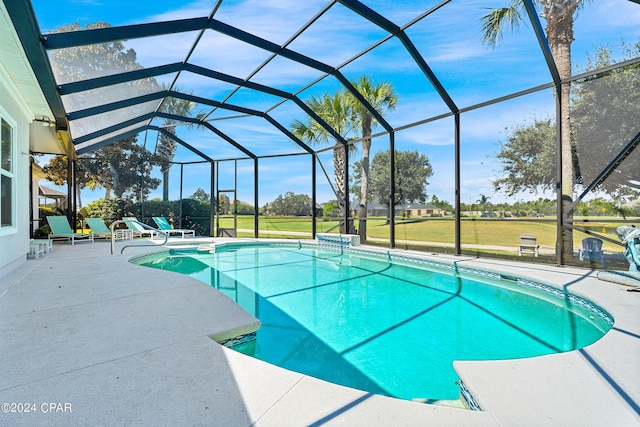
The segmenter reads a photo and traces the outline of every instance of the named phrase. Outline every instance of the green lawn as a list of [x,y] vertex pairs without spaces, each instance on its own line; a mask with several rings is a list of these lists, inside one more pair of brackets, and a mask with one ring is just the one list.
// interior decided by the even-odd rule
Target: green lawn
[[[553,250],[556,239],[556,226],[554,218],[542,218],[533,220],[501,219],[481,220],[463,219],[461,225],[461,244],[466,245],[470,244],[503,247],[518,248],[519,236],[524,233],[530,233],[536,235],[539,245]],[[451,219],[417,219],[404,221],[399,219],[396,223],[396,240],[443,243],[453,244],[455,222]],[[259,221],[260,237],[310,238],[312,222],[309,217],[260,217]],[[368,224],[368,237],[389,240],[389,227],[383,218],[370,218]],[[620,219],[603,217],[596,223],[591,218],[587,228],[595,232],[602,233],[616,240],[615,228],[618,224],[606,222],[610,219]],[[254,226],[253,217],[238,216],[237,229],[249,230],[245,232],[237,232],[239,236],[252,237]],[[332,232],[337,232],[337,221],[317,221],[317,232],[324,232],[334,227]],[[610,253],[622,253],[623,247],[604,241],[604,249]],[[585,233],[575,231],[574,236],[574,248],[579,248],[583,238],[588,237]],[[222,227],[233,227],[233,218],[221,218],[220,223]],[[310,235],[287,235],[286,232],[307,233]],[[284,234],[276,234],[280,230]]]
[[[277,231],[300,232],[311,233],[312,225],[311,217],[277,217],[259,217],[259,229],[267,231]],[[237,229],[254,230],[254,218],[251,216],[237,216]],[[318,232],[324,232],[336,227],[333,231],[337,230],[338,221],[325,221],[318,219],[316,226]],[[220,217],[220,226],[224,228],[229,228],[233,227],[233,217]]]

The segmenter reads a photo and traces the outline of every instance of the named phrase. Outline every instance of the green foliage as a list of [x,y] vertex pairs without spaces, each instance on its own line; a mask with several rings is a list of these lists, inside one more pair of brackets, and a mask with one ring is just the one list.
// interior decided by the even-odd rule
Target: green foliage
[[481,18],[482,25],[481,32],[483,45],[493,47],[503,40],[503,33],[505,28],[512,31],[518,28],[522,20],[522,16],[527,14],[524,8],[524,3],[520,1],[516,2],[511,2],[511,7],[494,8]]
[[311,199],[308,195],[302,194],[297,195],[292,192],[287,192],[284,196],[280,195],[272,202],[265,205],[262,209],[265,215],[303,216],[308,216],[312,215],[311,207]]
[[204,202],[210,202],[210,195],[203,189],[199,187],[191,196],[190,198],[196,200]]
[[[574,83],[572,102],[572,146],[574,179],[577,184],[589,185],[621,150],[640,130],[640,123],[637,119],[640,115],[640,67],[638,63],[596,75]],[[526,122],[507,129],[508,139],[501,146],[497,157],[501,164],[502,177],[493,182],[495,190],[512,195],[524,190],[534,193],[539,190],[555,190],[556,170],[556,125],[552,118],[540,119],[534,118],[532,122]],[[615,199],[637,198],[640,191],[637,181],[637,166],[640,162],[640,150],[636,149],[597,187]],[[599,68],[611,64],[611,49],[599,48],[595,56],[590,56],[587,69]],[[627,50],[628,57],[640,56],[640,42]]]
[[46,221],[46,216],[48,216],[57,215],[54,213],[54,209],[50,208],[51,207],[40,206],[39,209],[39,218],[45,219],[43,220]]
[[[346,139],[353,135],[356,125],[352,119],[353,116],[351,100],[347,97],[344,91],[331,94],[326,93],[319,97],[313,96],[306,102],[307,106],[335,131],[341,136]],[[302,140],[314,144],[321,144],[334,143],[333,138],[329,131],[315,120],[310,118],[305,122],[296,119],[290,126],[292,133]]]
[[[176,136],[176,131],[177,121],[169,118],[163,118],[163,129],[169,134],[163,133],[159,133],[159,139],[157,143],[155,152],[159,159],[160,170],[163,176],[163,200],[168,200],[169,196],[169,173],[177,148],[176,140],[169,135]],[[195,106],[195,103],[184,99],[172,97],[164,98],[159,110],[172,115],[190,117]],[[162,83],[162,88],[167,91],[171,88],[167,85]],[[174,87],[173,90],[179,93],[180,89]],[[190,123],[185,125],[192,126]]]
[[[362,138],[361,146],[363,153],[363,157],[360,163],[360,172],[365,178],[369,178],[369,170],[372,129],[379,125],[370,111],[362,105],[352,93],[345,89],[332,95],[324,94],[321,98],[313,97],[306,103],[316,114],[345,140]],[[374,83],[370,76],[362,76],[351,82],[353,86],[374,110],[382,117],[386,111],[394,110],[399,98],[391,83],[386,82]],[[333,151],[334,156],[335,190],[338,202],[339,216],[346,212],[347,204],[346,190],[348,184],[344,178],[348,166],[345,157],[345,148],[337,144]],[[330,133],[313,118],[309,118],[306,122],[294,121],[290,126],[292,133],[302,140],[311,143],[322,143],[333,142],[333,138]],[[370,192],[368,188],[368,179],[362,180],[364,193],[360,197],[363,208],[361,216],[366,217],[366,206]],[[341,224],[341,232],[353,232],[352,225]],[[366,223],[362,223],[360,233],[365,237],[366,233]],[[357,144],[349,144],[348,149],[353,152],[357,149]]]
[[34,238],[46,238],[51,232],[51,230],[48,224],[42,226],[35,230],[34,231]]
[[[339,92],[332,95],[325,94],[321,97],[312,97],[306,103],[312,111],[346,141],[352,136],[356,125],[352,119],[353,115],[351,102],[344,92]],[[315,119],[310,118],[305,122],[295,120],[290,126],[292,133],[301,140],[313,144],[325,144],[333,142],[333,138],[327,129],[320,125]],[[335,191],[339,206],[339,210],[341,214],[346,211],[346,195],[347,183],[344,178],[347,166],[345,156],[345,148],[337,143],[333,151],[333,156],[335,183]],[[341,232],[347,232],[347,227],[344,223],[341,227]],[[348,150],[355,150],[355,145],[349,145]]]
[[548,190],[554,188],[556,179],[555,167],[556,137],[556,130],[555,123],[551,118],[543,119],[533,118],[532,124],[527,122],[505,129],[509,136],[506,142],[501,145],[497,158],[501,162],[502,172],[502,177],[493,182],[495,190],[504,192],[510,196],[524,190],[534,193],[539,190]]
[[[585,185],[589,185],[640,131],[640,64],[636,63],[624,67],[602,73],[577,82],[573,90],[572,117],[572,131],[576,141],[577,157],[582,181]],[[636,199],[640,194],[640,184],[638,184],[638,173],[640,162],[640,150],[637,146],[597,188],[605,192],[615,199]],[[589,57],[586,70],[607,66],[615,62],[611,57],[611,48],[600,47],[595,55]],[[630,46],[623,43],[626,59],[640,56],[640,42]]]
[[139,202],[133,203],[127,203],[123,210],[123,216],[135,216],[149,225],[153,227],[157,227],[152,218],[162,216],[166,218],[175,228],[192,229],[196,230],[196,235],[210,235],[210,203],[191,199],[182,199],[182,220],[180,224],[180,201],[147,201],[141,206]]
[[44,206],[40,206],[38,215],[39,223],[38,221],[39,227],[34,232],[34,238],[42,238],[47,236],[51,232],[47,220],[46,216],[65,214],[61,211],[55,210],[49,207]]
[[236,201],[235,204],[236,209],[236,213],[239,215],[253,215],[254,213],[254,206],[251,205],[245,202],[240,201]]
[[85,218],[89,218],[98,217],[103,219],[108,226],[110,226],[111,222],[118,219],[122,219],[120,214],[122,202],[120,199],[114,198],[110,199],[99,199],[89,204],[80,210],[80,214]]
[[210,235],[210,203],[192,199],[182,199],[182,221],[180,225],[180,201],[148,201],[141,205],[138,201],[134,203],[121,199],[100,199],[91,203],[81,210],[83,217],[102,217],[109,226],[112,221],[128,216],[133,216],[153,227],[157,227],[152,218],[162,216],[167,218],[175,228],[195,229],[197,235]]
[[[169,170],[173,161],[177,147],[175,140],[164,133],[160,133],[158,143],[156,147],[156,153],[163,161],[161,165],[161,172],[163,173]],[[186,100],[172,97],[164,98],[159,110],[162,112],[175,115],[189,117],[196,103]],[[177,121],[169,118],[163,118],[163,128],[170,134],[176,136],[175,132]],[[162,87],[165,91],[170,89],[169,85],[163,84]],[[177,88],[174,88],[175,91],[181,91]]]
[[[196,231],[196,235],[210,235],[210,214],[211,212],[210,203],[189,199],[182,199],[182,223],[180,228],[187,229],[193,229]],[[177,229],[179,224],[176,220],[173,225]]]
[[134,137],[124,139],[95,151],[89,155],[90,163],[96,168],[109,171],[109,175],[102,187],[111,188],[116,196],[129,200],[139,200],[148,196],[152,190],[157,188],[160,184],[160,179],[150,177],[153,166],[157,164],[155,156],[144,147],[137,144]]
[[[142,146],[136,144],[137,137],[130,137],[90,153],[88,160],[84,158],[77,163],[77,183],[80,188],[106,188],[105,198],[109,198],[112,190],[116,196],[131,200],[147,196],[150,191],[158,187],[160,180],[150,177],[151,170],[156,162],[156,157]],[[121,72],[142,69],[141,65],[137,63],[136,52],[132,49],[126,49],[121,40],[101,43],[91,44],[51,51],[52,62],[55,66],[54,72],[58,75],[65,75],[65,80],[76,81],[100,77],[110,70]],[[116,99],[127,99],[161,89],[154,78],[146,78],[78,93],[66,100],[67,111],[83,110],[88,105],[96,105],[107,104]],[[66,183],[66,157],[55,157],[50,164],[44,167],[48,180],[60,185]],[[75,123],[75,131],[88,135],[96,129],[92,120],[80,120]],[[64,32],[81,30],[80,25],[76,23],[59,27],[55,32]],[[84,26],[86,30],[106,28],[111,26],[107,23],[97,22]],[[115,122],[130,119],[127,112],[118,112],[113,112],[123,116],[109,118]]]
[[231,208],[230,200],[228,196],[224,194],[220,194],[217,209],[218,207],[218,214],[222,215],[226,215],[231,213],[230,206]]
[[[546,22],[546,38],[555,62],[559,78],[564,81],[572,76],[571,58],[571,45],[574,38],[574,22],[576,11],[590,0],[565,0],[543,1],[539,0],[534,2],[538,7],[539,14]],[[557,172],[560,192],[559,196],[565,213],[571,215],[570,207],[574,194],[574,177],[577,171],[575,167],[575,144],[570,132],[571,127],[570,114],[570,84],[563,84],[553,93],[557,103],[560,121],[560,131],[558,140],[562,157],[562,164],[558,166]],[[483,44],[494,47],[500,41],[505,30],[515,31],[522,23],[526,23],[527,12],[525,2],[521,0],[509,0],[508,6],[499,8],[489,8],[490,12],[481,18],[483,25],[481,32]],[[563,227],[560,245],[560,250],[567,259],[572,256],[572,229]],[[540,175],[537,181],[545,184],[544,175]],[[535,191],[535,187],[529,187],[529,191]]]
[[323,216],[327,218],[334,218],[338,217],[339,213],[339,211],[338,202],[335,200],[331,200],[324,204],[323,211]]
[[557,212],[557,201],[547,198],[538,198],[538,200],[522,202],[517,202],[511,205],[505,204],[500,205],[500,210],[511,210],[513,215],[519,217],[525,217],[530,216],[535,213],[541,216],[555,216]]
[[174,218],[178,218],[180,213],[179,201],[161,201],[147,201],[141,204],[139,202],[128,204],[124,207],[123,214],[122,216],[135,216],[140,220],[151,226],[156,227],[156,224],[153,222],[152,217],[163,216],[169,220]]
[[[417,151],[395,151],[395,164],[396,168],[395,181],[396,187],[395,204],[411,202],[424,202],[427,196],[426,191],[428,180],[433,174],[432,166],[427,156]],[[371,198],[378,200],[382,204],[389,206],[390,182],[389,168],[390,160],[388,150],[374,154],[370,172],[369,194]],[[352,188],[354,192],[360,192],[361,172],[360,162],[356,162],[353,167],[352,178]]]
[[429,202],[429,203],[442,209],[446,211],[447,212],[454,212],[454,206],[450,203],[446,201],[442,200],[442,201],[438,199],[438,197],[434,194]]

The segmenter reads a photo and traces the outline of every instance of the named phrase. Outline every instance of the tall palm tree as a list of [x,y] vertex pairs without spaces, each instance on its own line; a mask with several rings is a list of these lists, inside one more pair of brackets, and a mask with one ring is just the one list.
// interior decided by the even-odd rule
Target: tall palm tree
[[[361,164],[362,170],[358,232],[362,241],[366,240],[367,209],[369,189],[369,172],[372,128],[378,125],[370,111],[366,108],[349,92],[344,93],[351,101],[356,128],[360,129],[362,140],[363,157]],[[399,98],[391,83],[385,82],[374,83],[370,76],[362,76],[352,84],[355,88],[372,107],[382,116],[385,112],[394,110],[398,102]]]
[[[534,4],[541,7],[540,15],[546,22],[546,34],[561,80],[568,79],[571,75],[571,44],[574,39],[573,27],[576,13],[588,0],[534,0]],[[562,178],[562,212],[568,212],[572,203],[574,178],[572,153],[573,149],[570,134],[570,83],[561,84],[560,99],[562,166],[561,174]],[[488,13],[481,18],[483,43],[494,48],[498,42],[502,40],[503,32],[507,29],[513,30],[518,28],[527,15],[523,0],[511,0],[508,7],[491,9]],[[573,241],[572,230],[568,227],[564,227],[562,231],[562,250],[563,256],[571,256],[573,251]],[[554,87],[554,96],[559,96]]]
[[[159,134],[159,140],[156,149],[156,153],[162,160],[160,166],[163,177],[163,201],[168,201],[169,187],[169,173],[175,154],[177,147],[175,140],[164,134]],[[193,102],[177,98],[169,97],[165,99],[160,107],[160,111],[180,116],[184,116],[188,117],[195,105]],[[171,119],[163,119],[162,127],[171,134],[176,135],[175,131],[177,122]]]
[[[351,101],[342,91],[333,95],[325,94],[321,97],[313,97],[305,104],[340,135],[345,139],[353,132],[352,107]],[[338,204],[340,218],[344,218],[348,208],[346,197],[347,182],[345,180],[345,171],[348,166],[345,160],[345,150],[342,145],[336,144],[333,150],[334,169],[336,185],[335,191]],[[292,133],[303,141],[313,144],[326,144],[331,142],[332,138],[327,130],[310,117],[306,122],[295,120],[290,126]],[[345,233],[352,231],[350,224],[341,223],[340,232]],[[352,149],[354,145],[350,145],[348,149]]]

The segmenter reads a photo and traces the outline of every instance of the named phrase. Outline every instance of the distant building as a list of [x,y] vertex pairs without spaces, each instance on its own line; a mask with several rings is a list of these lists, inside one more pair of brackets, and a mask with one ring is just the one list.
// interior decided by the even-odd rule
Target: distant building
[[445,214],[445,210],[438,207],[434,205],[428,204],[422,204],[412,203],[407,205],[403,208],[407,214],[412,217],[438,216],[442,216]]
[[[420,217],[441,216],[445,215],[445,210],[434,205],[430,204],[409,203],[407,204],[399,205],[395,206],[394,213],[395,216],[400,216],[404,210],[409,217]],[[386,216],[388,212],[388,207],[377,202],[370,202],[367,207],[367,212],[368,216]]]
[[49,188],[38,184],[38,191],[39,201],[38,206],[46,206],[54,208],[65,208],[67,203],[67,194],[54,189]]

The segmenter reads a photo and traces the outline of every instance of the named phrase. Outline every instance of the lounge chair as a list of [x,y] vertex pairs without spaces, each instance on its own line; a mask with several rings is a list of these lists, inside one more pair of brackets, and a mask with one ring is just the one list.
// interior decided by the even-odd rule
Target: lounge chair
[[537,258],[539,254],[539,245],[537,245],[537,239],[535,235],[526,233],[520,236],[519,255],[520,257],[524,254],[532,254]]
[[72,246],[77,241],[87,241],[94,242],[94,234],[92,233],[86,234],[73,232],[66,217],[62,216],[46,216],[51,232],[49,235],[49,239],[65,239],[71,241]]
[[640,274],[640,228],[638,228],[634,225],[630,226],[621,226],[616,228],[616,232],[621,240],[623,241],[626,247],[624,254],[629,263],[629,272],[636,274]]
[[195,238],[195,230],[181,229],[174,229],[171,225],[166,219],[165,217],[153,217],[154,222],[157,224],[159,229],[165,232],[169,235],[174,234],[180,234],[184,238],[186,234],[190,234]]
[[126,221],[125,223],[128,229],[132,232],[132,236],[137,237],[143,237],[148,236],[153,240],[158,234],[156,231],[144,228],[143,226],[139,224],[137,218],[133,217],[122,217]]
[[603,241],[598,238],[590,237],[582,240],[582,248],[579,248],[579,260],[582,261],[588,260],[589,261],[598,260],[604,267],[604,252],[602,249]]
[[[98,237],[98,236],[102,237],[111,238],[111,231],[104,222],[102,218],[86,218],[85,220],[95,236]],[[114,229],[115,240],[129,240],[132,238],[133,232],[128,229]]]

